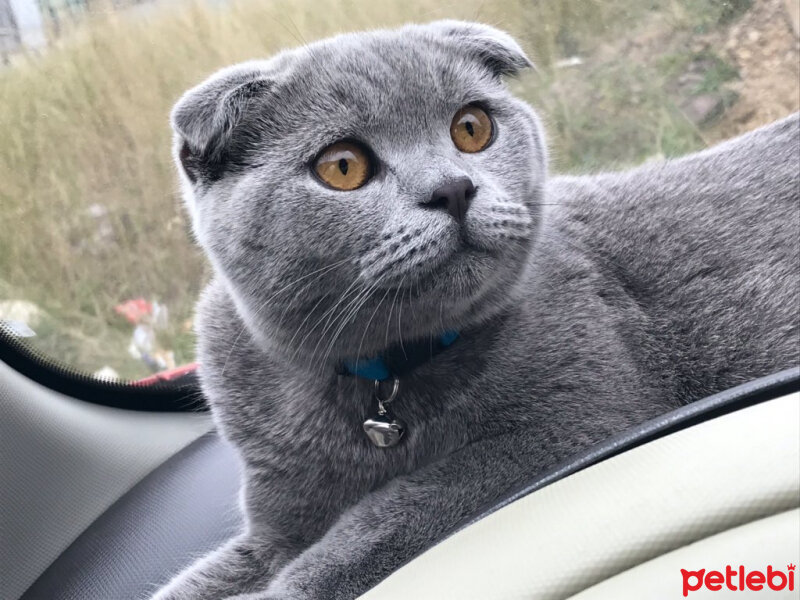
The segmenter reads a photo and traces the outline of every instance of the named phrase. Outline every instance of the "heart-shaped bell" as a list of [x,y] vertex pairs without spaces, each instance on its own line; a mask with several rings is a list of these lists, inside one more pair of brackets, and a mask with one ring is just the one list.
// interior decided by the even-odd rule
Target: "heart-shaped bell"
[[395,378],[392,390],[388,398],[381,400],[380,389],[380,381],[375,380],[375,396],[377,403],[377,414],[364,421],[363,428],[371,442],[376,446],[382,448],[392,447],[399,443],[405,432],[405,425],[402,420],[395,418],[386,406],[397,397],[399,389],[399,379]]
[[377,414],[363,422],[363,428],[372,443],[376,446],[382,448],[392,447],[399,443],[405,432],[405,425],[401,420],[394,418],[387,410],[382,414]]

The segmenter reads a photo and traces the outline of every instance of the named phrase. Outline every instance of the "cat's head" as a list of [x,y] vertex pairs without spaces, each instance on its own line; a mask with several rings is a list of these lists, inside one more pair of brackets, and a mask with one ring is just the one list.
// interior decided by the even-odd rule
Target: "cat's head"
[[374,353],[400,339],[424,338],[448,330],[461,330],[486,319],[515,299],[515,288],[538,228],[547,154],[539,121],[530,107],[510,94],[501,79],[531,65],[511,36],[484,25],[449,20],[393,30],[343,35],[280,54],[270,60],[247,62],[223,70],[184,95],[173,110],[174,151],[195,233],[256,340],[315,362]]

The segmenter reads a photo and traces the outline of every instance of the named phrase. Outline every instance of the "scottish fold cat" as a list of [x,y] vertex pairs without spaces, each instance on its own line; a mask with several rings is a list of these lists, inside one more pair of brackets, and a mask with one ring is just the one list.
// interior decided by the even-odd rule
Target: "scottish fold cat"
[[712,393],[799,363],[800,225],[798,115],[698,154],[624,172],[582,177],[548,177],[545,134],[533,108],[511,95],[502,81],[531,65],[511,36],[482,24],[443,21],[342,36],[223,70],[184,95],[174,109],[175,155],[196,238],[207,254],[215,275],[198,304],[198,327],[202,385],[219,430],[236,448],[244,467],[241,503],[246,525],[242,533],[174,578],[155,598],[165,600],[352,599],[449,532],[458,523],[535,474],[632,425]]

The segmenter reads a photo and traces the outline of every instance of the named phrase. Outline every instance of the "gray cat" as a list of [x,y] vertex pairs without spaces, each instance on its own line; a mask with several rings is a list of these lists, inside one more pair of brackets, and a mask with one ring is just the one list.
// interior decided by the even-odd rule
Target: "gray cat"
[[518,43],[501,31],[479,24],[445,21],[338,37],[224,70],[185,94],[174,108],[175,152],[196,236],[212,263],[215,276],[198,305],[201,380],[220,432],[236,447],[245,468],[242,499],[246,531],[181,574],[155,596],[159,600],[230,599],[331,599],[356,597],[488,503],[556,463],[630,426],[707,395],[800,363],[800,217],[798,115],[695,155],[618,174],[547,178],[545,137],[535,112],[508,92],[501,79],[530,66]]

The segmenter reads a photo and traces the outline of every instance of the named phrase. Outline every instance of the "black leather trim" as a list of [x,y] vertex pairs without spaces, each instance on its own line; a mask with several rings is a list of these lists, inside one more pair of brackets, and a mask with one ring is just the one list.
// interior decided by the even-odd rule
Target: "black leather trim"
[[504,498],[479,512],[477,516],[467,519],[451,533],[456,532],[521,498],[552,483],[588,467],[656,439],[738,410],[792,393],[800,391],[800,367],[795,367],[732,388],[679,408],[627,430],[595,446],[542,474],[532,482],[514,491]]
[[154,412],[194,412],[207,410],[207,405],[200,389],[196,374],[192,373],[175,380],[146,385],[133,382],[99,380],[87,373],[83,373],[50,357],[45,356],[14,334],[0,320],[0,360],[23,375],[36,382],[55,391],[83,401],[121,409]]
[[130,600],[148,597],[180,570],[240,531],[241,520],[237,502],[239,484],[238,460],[233,449],[214,434],[207,434],[180,451],[144,478],[103,514],[66,549],[22,596],[21,600]]

